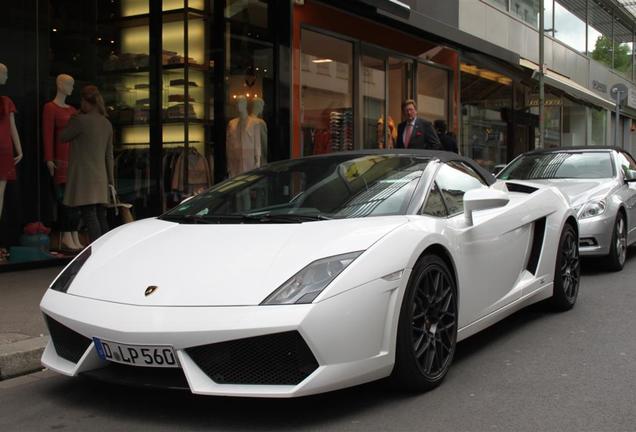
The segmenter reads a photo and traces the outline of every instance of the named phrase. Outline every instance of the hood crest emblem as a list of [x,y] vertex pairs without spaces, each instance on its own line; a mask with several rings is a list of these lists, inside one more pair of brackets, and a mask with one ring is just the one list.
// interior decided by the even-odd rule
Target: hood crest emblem
[[145,296],[148,296],[154,293],[158,288],[158,286],[152,285],[150,286],[148,286],[145,291]]

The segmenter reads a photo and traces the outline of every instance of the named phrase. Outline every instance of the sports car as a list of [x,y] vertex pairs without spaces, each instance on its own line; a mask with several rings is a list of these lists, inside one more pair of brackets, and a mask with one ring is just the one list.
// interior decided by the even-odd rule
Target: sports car
[[577,213],[580,238],[580,252],[582,256],[602,257],[607,268],[614,271],[621,270],[625,264],[627,247],[636,242],[636,160],[627,152],[621,148],[598,147],[570,147],[537,150],[520,155],[498,174],[499,179],[521,182],[525,180],[557,187],[566,195]]
[[52,337],[41,358],[45,367],[70,376],[82,375],[125,383],[187,389],[196,394],[265,397],[294,397],[329,391],[388,377],[405,389],[424,391],[439,385],[447,373],[458,342],[525,306],[543,300],[561,311],[572,308],[577,298],[580,273],[576,216],[557,188],[498,182],[471,160],[452,153],[417,150],[371,150],[331,154],[277,162],[224,181],[158,217],[123,225],[95,241],[64,269],[47,290],[40,305]]

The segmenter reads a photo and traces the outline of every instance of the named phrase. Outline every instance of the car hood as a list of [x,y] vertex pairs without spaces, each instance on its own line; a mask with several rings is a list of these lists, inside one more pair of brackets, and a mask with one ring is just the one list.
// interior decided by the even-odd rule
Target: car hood
[[612,189],[616,186],[615,180],[607,177],[602,179],[534,179],[530,181],[512,180],[508,180],[505,182],[518,183],[534,184],[557,187],[566,197],[572,206],[576,207],[578,205],[586,202],[595,197],[603,197],[609,194]]
[[[257,305],[289,278],[314,260],[349,252],[365,250],[391,231],[409,221],[405,215],[283,224],[224,224],[199,225],[178,224],[153,218],[125,225],[101,238],[92,247],[92,253],[69,288],[69,294],[106,301],[147,306],[212,306]],[[153,294],[146,296],[145,292],[148,286],[157,286]]]

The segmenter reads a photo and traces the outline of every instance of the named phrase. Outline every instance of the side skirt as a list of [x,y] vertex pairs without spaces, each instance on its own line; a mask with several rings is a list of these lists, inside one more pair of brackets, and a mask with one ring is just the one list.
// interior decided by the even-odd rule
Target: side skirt
[[486,316],[463,327],[458,330],[457,341],[463,340],[483,330],[519,310],[525,307],[550,297],[553,293],[553,282],[550,283],[532,292]]

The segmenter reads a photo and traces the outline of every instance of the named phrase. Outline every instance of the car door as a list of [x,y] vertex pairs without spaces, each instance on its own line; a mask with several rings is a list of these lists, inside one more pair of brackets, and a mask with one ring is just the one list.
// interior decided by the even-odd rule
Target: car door
[[[625,206],[627,214],[628,242],[629,243],[636,241],[636,182],[628,182],[624,187],[620,194]],[[619,176],[625,179],[626,173],[632,171],[636,171],[636,162],[631,155],[620,150],[617,155],[618,163]]]
[[508,213],[505,207],[473,213],[473,226],[467,226],[464,215],[463,196],[468,190],[488,187],[486,183],[476,171],[463,162],[455,161],[442,164],[435,177],[435,186],[439,191],[448,213],[447,232],[455,248],[454,255],[460,259],[456,264],[458,271],[458,281],[461,288],[459,297],[460,303],[459,326],[462,327],[499,309],[520,298],[522,292],[514,288],[523,270],[530,240],[530,228],[526,226],[510,231],[508,223],[501,223]]

